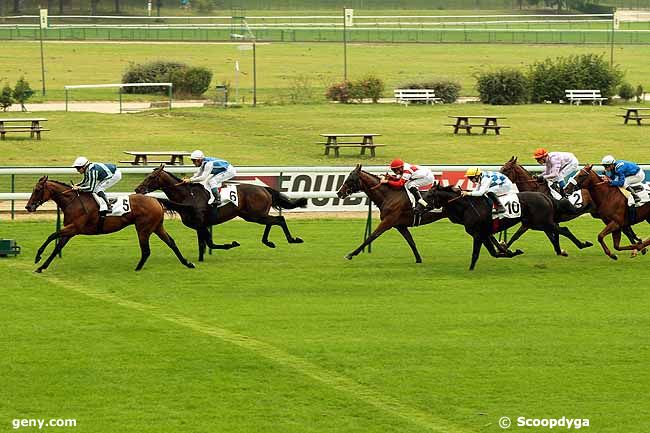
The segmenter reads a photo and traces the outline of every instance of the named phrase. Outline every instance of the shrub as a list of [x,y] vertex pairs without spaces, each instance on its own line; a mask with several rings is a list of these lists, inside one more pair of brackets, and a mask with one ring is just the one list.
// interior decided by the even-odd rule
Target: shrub
[[382,94],[385,86],[382,80],[374,76],[369,75],[357,81],[346,81],[330,85],[326,93],[326,97],[330,100],[337,101],[343,103],[348,103],[354,100],[361,102],[365,99],[371,99],[375,103],[378,101]]
[[22,76],[17,82],[13,91],[12,95],[15,100],[21,104],[22,111],[27,111],[27,110],[24,104],[34,93],[29,84]]
[[296,104],[313,102],[314,98],[314,90],[311,84],[311,81],[308,75],[302,74],[292,78],[290,83],[288,96],[289,96],[290,103]]
[[13,92],[9,84],[5,84],[5,85],[0,94],[0,107],[4,111],[5,111],[12,105],[13,105],[14,100],[12,94]]
[[[173,90],[175,94],[184,95],[199,96],[205,92],[209,87],[212,77],[212,72],[203,67],[190,67],[184,63],[172,61],[156,61],[143,64],[131,64],[122,77],[122,83],[169,82],[173,83]],[[164,87],[130,87],[125,89],[125,92],[130,93],[144,94],[149,93],[164,93],[168,90]]]
[[351,81],[344,81],[329,86],[326,92],[326,97],[330,100],[337,101],[341,103],[349,103],[351,99]]
[[519,104],[527,102],[528,98],[528,85],[527,80],[523,73],[517,70],[511,69],[503,69],[492,72],[485,72],[477,75],[477,89],[479,93],[480,99],[483,103],[488,103],[494,105],[504,105]]
[[625,82],[620,85],[620,86],[618,90],[618,94],[623,101],[628,101],[636,96],[635,94],[635,90],[632,85],[626,82]]
[[385,87],[382,80],[372,75],[369,75],[355,82],[355,87],[362,99],[370,99],[376,104],[381,97]]
[[203,67],[190,67],[174,71],[171,75],[171,81],[173,85],[174,92],[181,95],[200,96],[208,89],[212,79],[212,72]]
[[537,62],[530,66],[527,76],[530,86],[532,102],[542,102],[546,100],[555,102],[565,99],[565,89],[597,89],[601,91],[602,96],[608,98],[614,95],[616,88],[621,81],[623,74],[617,67],[612,67],[604,60],[603,55],[585,54],[576,56],[560,57],[553,59],[547,59],[542,62]]
[[430,80],[425,80],[418,82],[410,82],[400,86],[399,88],[408,89],[431,89],[435,91],[436,97],[441,98],[442,102],[447,103],[454,103],[458,98],[461,89],[461,85],[457,82],[449,80],[437,80],[434,79]]

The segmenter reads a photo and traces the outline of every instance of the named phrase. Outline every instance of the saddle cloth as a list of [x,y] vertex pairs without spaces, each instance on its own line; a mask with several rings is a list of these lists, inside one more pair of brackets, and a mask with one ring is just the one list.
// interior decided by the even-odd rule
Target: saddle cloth
[[640,207],[649,202],[650,202],[650,185],[646,184],[638,184],[631,187],[635,189],[635,192],[640,199],[638,203],[635,203],[633,198],[631,192],[626,189],[620,186],[619,189],[626,198],[628,202],[628,206]]
[[[583,206],[583,199],[581,189],[578,189],[571,194],[566,197],[574,207],[579,208]],[[557,200],[564,199],[554,188],[549,188],[551,192],[552,197]]]
[[219,190],[221,201],[219,207],[232,203],[236,206],[238,206],[238,199],[237,184],[226,184],[219,188]]
[[519,197],[517,193],[509,193],[497,197],[500,202],[506,211],[498,214],[494,208],[492,214],[492,219],[517,218],[521,218],[521,205],[519,201]]
[[[108,198],[112,205],[112,211],[106,215],[108,216],[116,216],[118,217],[131,212],[130,194],[121,194]],[[92,195],[95,200],[100,207],[100,210],[104,209],[105,203],[100,197],[93,193]]]

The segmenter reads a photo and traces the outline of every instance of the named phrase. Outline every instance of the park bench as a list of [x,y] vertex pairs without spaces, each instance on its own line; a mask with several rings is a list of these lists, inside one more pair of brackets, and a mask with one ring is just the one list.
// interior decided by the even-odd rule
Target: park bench
[[[50,131],[39,124],[48,120],[44,118],[2,118],[0,121],[0,140],[5,140],[5,136],[7,133],[20,132],[30,132],[30,139],[35,137],[40,140],[42,131]],[[20,125],[7,125],[7,123],[23,123]]]
[[593,106],[597,101],[600,106],[603,100],[607,100],[609,98],[602,97],[600,90],[581,90],[571,89],[569,90],[565,90],[565,96],[569,103],[579,105],[583,101],[591,101]]
[[[325,142],[318,142],[317,144],[325,146],[325,150],[324,155],[329,155],[330,151],[334,149],[335,157],[340,157],[339,148],[344,147],[360,148],[360,155],[364,155],[367,149],[371,152],[371,157],[376,157],[375,148],[377,147],[386,146],[383,144],[378,144],[374,143],[374,136],[379,136],[382,134],[368,133],[362,133],[356,134],[352,133],[339,133],[337,134],[330,133],[326,134],[320,134],[320,136],[324,137],[328,140]],[[339,141],[339,138],[342,138],[349,141]],[[362,137],[361,141],[358,140]]]
[[435,97],[435,91],[431,89],[394,89],[394,96],[397,102],[408,106],[412,102],[424,102],[427,104],[432,103],[430,104],[441,102],[440,98]]
[[[189,156],[191,152],[179,151],[124,151],[124,153],[133,156],[135,159],[119,161],[120,164],[142,165],[155,164],[184,165],[184,156]],[[159,159],[153,160],[149,159],[150,155]],[[168,156],[168,158],[161,158],[164,156]]]
[[[456,115],[458,116],[447,116],[450,118],[455,118],[456,122],[452,124],[445,124],[445,126],[450,126],[454,128],[454,134],[458,134],[459,129],[465,130],[467,134],[471,134],[472,128],[482,128],[482,133],[485,134],[490,130],[494,130],[496,135],[500,135],[500,130],[503,128],[510,128],[510,126],[500,125],[498,123],[498,119],[505,119],[505,117],[495,116],[489,115],[483,116]],[[478,124],[471,124],[469,119],[483,119],[484,121]]]
[[15,256],[19,254],[21,250],[20,246],[17,245],[15,240],[7,239],[0,239],[0,257],[7,257],[11,255]]

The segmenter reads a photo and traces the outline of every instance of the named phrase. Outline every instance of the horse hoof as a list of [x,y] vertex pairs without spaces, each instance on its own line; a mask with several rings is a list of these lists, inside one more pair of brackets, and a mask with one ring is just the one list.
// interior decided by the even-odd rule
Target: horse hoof
[[293,239],[292,243],[304,243],[304,242],[301,238],[297,237]]
[[42,273],[42,269],[41,268],[39,268],[33,271],[36,273]]
[[343,257],[348,260],[352,260],[353,256],[350,254],[348,254]]
[[233,241],[231,244],[231,246],[232,248],[237,247],[241,246],[240,245],[237,241]]
[[561,250],[560,254],[558,254],[564,257],[568,257],[568,252],[565,250]]
[[197,267],[193,264],[195,263],[189,262],[186,265],[188,268],[193,269]]
[[614,254],[610,255],[610,257],[611,259],[616,260],[618,259],[617,255]]
[[645,255],[646,255],[647,251],[647,248],[643,248],[641,251],[642,254]]
[[36,264],[40,262],[41,258],[41,256],[39,255],[35,257],[34,263]]
[[515,251],[515,255],[520,255],[524,253],[524,251],[520,249],[518,249]]
[[267,247],[271,248],[275,248],[276,247],[274,243],[272,242],[266,242],[264,243]]
[[422,260],[421,259],[417,259],[416,262],[417,263],[422,263]]
[[583,248],[587,248],[593,246],[593,243],[589,242],[590,241],[585,241],[583,247]]

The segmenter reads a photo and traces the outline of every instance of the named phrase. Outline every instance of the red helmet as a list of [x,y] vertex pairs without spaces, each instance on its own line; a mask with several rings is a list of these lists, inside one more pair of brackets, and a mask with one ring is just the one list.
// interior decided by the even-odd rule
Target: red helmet
[[391,162],[390,167],[392,169],[403,168],[404,164],[403,160],[399,159],[395,159]]
[[548,156],[548,151],[544,148],[539,148],[535,150],[534,155],[533,155],[535,159],[540,159],[545,157]]

